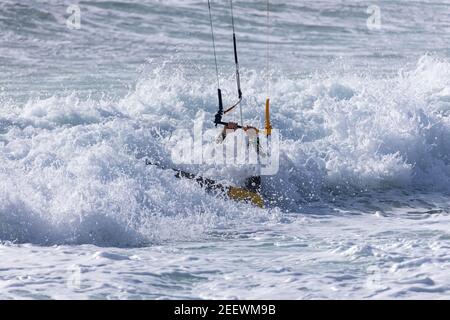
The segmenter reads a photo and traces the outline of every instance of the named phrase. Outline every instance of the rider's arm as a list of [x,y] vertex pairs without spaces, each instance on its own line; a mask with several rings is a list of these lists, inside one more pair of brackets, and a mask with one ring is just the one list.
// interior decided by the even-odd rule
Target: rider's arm
[[229,123],[225,125],[221,133],[217,138],[216,141],[218,143],[222,143],[225,139],[227,135],[228,132],[229,134],[229,130],[234,131],[236,130],[238,126],[236,123],[230,122]]

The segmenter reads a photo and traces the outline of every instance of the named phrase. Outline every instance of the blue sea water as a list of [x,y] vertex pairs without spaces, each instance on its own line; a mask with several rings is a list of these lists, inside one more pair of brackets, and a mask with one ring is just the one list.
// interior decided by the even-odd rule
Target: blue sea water
[[[450,2],[446,0],[420,1],[272,1],[270,15],[270,91],[273,126],[281,133],[280,168],[276,175],[263,178],[263,192],[272,194],[273,202],[263,209],[217,197],[189,181],[175,179],[173,172],[144,165],[146,157],[172,167],[170,152],[179,129],[190,129],[203,118],[203,129],[213,136],[219,133],[212,122],[217,106],[215,72],[207,1],[109,1],[3,0],[0,9],[0,298],[81,298],[140,299],[215,298],[316,299],[373,298],[448,298],[450,293],[450,214],[450,138]],[[247,122],[261,127],[267,82],[266,56],[267,34],[265,0],[233,1],[243,92],[243,116]],[[232,103],[236,96],[229,1],[212,1],[220,78],[226,104]],[[182,168],[236,184],[243,175],[237,168],[192,166]],[[79,29],[73,26],[74,8],[80,11]]]

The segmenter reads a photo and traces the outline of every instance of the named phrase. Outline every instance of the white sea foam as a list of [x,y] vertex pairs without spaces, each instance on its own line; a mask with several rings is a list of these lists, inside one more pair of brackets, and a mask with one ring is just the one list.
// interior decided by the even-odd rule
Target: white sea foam
[[[450,58],[448,54],[450,12],[446,1],[381,2],[381,30],[367,30],[367,4],[360,1],[317,1],[275,3],[271,14],[272,122],[282,133],[280,170],[276,176],[263,178],[264,194],[269,203],[265,210],[211,195],[190,181],[176,179],[171,171],[144,165],[146,157],[171,168],[171,149],[182,137],[178,129],[192,129],[194,121],[204,120],[205,144],[211,146],[219,130],[211,124],[217,108],[216,85],[207,8],[204,1],[81,1],[81,30],[67,30],[65,11],[74,1],[37,0],[32,2],[5,0],[0,3],[0,228],[0,298],[377,298],[440,298],[449,296],[448,260],[449,156]],[[244,119],[261,128],[266,89],[265,72],[266,25],[265,2],[254,0],[236,3],[236,28],[244,97]],[[236,94],[228,3],[214,1],[213,12],[221,84],[226,106],[235,101]],[[237,166],[184,165],[180,168],[228,183],[241,184],[249,171]]]
[[[144,156],[171,167],[170,154],[174,130],[191,126],[200,112],[205,119],[212,119],[216,107],[211,84],[189,80],[180,70],[168,77],[165,70],[157,69],[139,81],[129,95],[118,101],[81,99],[74,95],[30,100],[22,106],[14,106],[10,100],[2,105],[1,186],[1,239],[21,242],[48,243],[92,243],[102,245],[140,245],[163,239],[196,238],[214,226],[243,218],[242,208],[252,216],[271,216],[270,210],[258,210],[210,195],[191,182],[178,180],[169,172],[145,165]],[[448,116],[450,81],[450,63],[424,55],[414,68],[400,72],[398,76],[381,80],[352,75],[323,74],[307,79],[275,79],[272,90],[273,122],[282,132],[281,168],[277,176],[264,179],[266,194],[272,194],[272,206],[299,212],[303,200],[326,196],[330,190],[348,192],[392,188],[436,190],[448,191],[449,168],[448,159],[450,144],[446,138],[450,132]],[[243,85],[246,89],[245,116],[257,123],[262,110],[261,77],[256,73],[247,72]],[[219,174],[215,179],[242,182],[241,171],[235,169],[188,166],[188,171]],[[205,130],[214,131],[212,123],[205,123]]]

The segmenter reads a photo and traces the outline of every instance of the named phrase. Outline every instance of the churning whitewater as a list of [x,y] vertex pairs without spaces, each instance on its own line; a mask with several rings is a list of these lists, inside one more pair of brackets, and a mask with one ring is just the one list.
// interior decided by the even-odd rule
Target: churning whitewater
[[[357,1],[310,1],[272,4],[271,50],[271,82],[272,124],[281,134],[279,170],[275,176],[262,177],[263,193],[271,196],[267,208],[261,209],[209,193],[191,181],[176,179],[171,171],[145,165],[146,158],[172,168],[171,150],[197,122],[202,124],[206,145],[212,144],[219,131],[212,122],[217,109],[216,85],[206,1],[80,1],[80,29],[67,27],[69,1],[35,1],[28,3],[6,0],[0,6],[0,298],[101,298],[142,299],[215,298],[222,299],[425,298],[450,297],[450,200],[450,12],[447,1],[380,1],[381,26],[374,29],[368,27],[368,3]],[[265,78],[265,1],[236,2],[235,6],[244,99],[242,116],[258,128],[264,125]],[[228,2],[213,1],[219,63],[226,103],[231,103],[235,89]],[[179,165],[180,169],[234,184],[242,184],[243,170],[234,166]]]

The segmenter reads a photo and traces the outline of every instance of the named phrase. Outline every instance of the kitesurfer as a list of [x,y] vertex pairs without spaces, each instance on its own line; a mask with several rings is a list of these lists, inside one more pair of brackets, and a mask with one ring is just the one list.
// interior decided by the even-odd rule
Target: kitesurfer
[[[253,192],[260,193],[261,189],[261,176],[251,176],[245,180],[244,188],[248,190]],[[228,122],[230,123],[225,124],[223,129],[216,141],[221,144],[226,138],[227,134],[235,131],[239,128],[239,124],[232,122]],[[255,145],[257,153],[259,154],[260,145],[259,144],[259,138],[257,137],[258,129],[250,126],[247,126],[242,129],[249,135],[249,139],[250,141],[253,137],[255,142],[251,144]],[[246,146],[249,147],[249,145]]]

